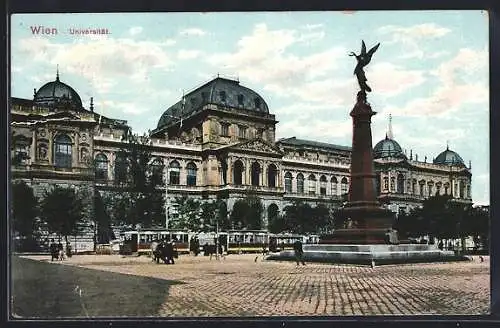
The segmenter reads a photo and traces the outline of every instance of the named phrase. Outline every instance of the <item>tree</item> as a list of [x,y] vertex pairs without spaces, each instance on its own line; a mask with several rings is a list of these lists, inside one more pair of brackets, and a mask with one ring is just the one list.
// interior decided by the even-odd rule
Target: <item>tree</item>
[[489,249],[490,222],[489,211],[482,208],[476,207],[470,207],[467,212],[466,216],[463,223],[463,228],[466,234],[472,237],[474,241],[476,249],[477,248]]
[[83,224],[83,207],[82,202],[78,197],[74,190],[70,188],[64,188],[57,186],[55,186],[52,191],[46,193],[41,205],[41,218],[46,222],[50,232],[59,234],[60,236],[64,236],[66,243],[67,241],[67,236],[76,234],[81,231]]
[[115,237],[111,227],[111,219],[109,215],[106,210],[106,206],[105,201],[101,195],[100,191],[95,191],[94,198],[94,213],[95,223],[97,226],[97,243],[102,244],[107,244],[111,240],[115,239]]
[[216,231],[218,226],[218,231],[228,231],[231,227],[231,223],[228,217],[227,212],[227,204],[221,199],[217,200],[203,203],[201,206],[201,216],[199,230],[205,232],[212,231]]
[[252,194],[246,194],[248,195],[244,198],[236,201],[231,212],[230,218],[232,226],[239,229],[261,230],[262,225],[261,219],[263,212],[263,206],[261,200],[256,195]]
[[165,216],[164,195],[162,188],[163,184],[162,175],[164,165],[154,162],[150,147],[149,148],[150,140],[146,135],[141,136],[129,133],[122,147],[119,151],[120,162],[123,166],[122,170],[126,173],[126,182],[116,178],[116,183],[120,184],[123,189],[121,193],[115,196],[116,200],[113,204],[111,212],[116,224],[134,227],[138,225],[145,227],[159,226],[163,225]]
[[27,237],[32,237],[36,228],[36,217],[38,213],[38,201],[33,192],[32,188],[22,181],[12,184],[12,213],[12,227],[20,236]]
[[174,227],[178,229],[188,229],[194,231],[198,231],[201,225],[201,217],[200,213],[201,209],[201,205],[199,201],[190,197],[184,196],[182,197],[177,197],[176,200],[177,205],[178,221]]
[[313,210],[312,221],[309,227],[311,229],[307,232],[315,233],[326,232],[330,231],[333,226],[333,221],[330,212],[329,208],[322,204],[318,204]]
[[22,247],[23,249],[27,248],[30,249],[34,245],[36,237],[38,208],[38,201],[33,192],[32,188],[22,181],[12,184],[11,211],[11,227],[21,238],[23,246]]

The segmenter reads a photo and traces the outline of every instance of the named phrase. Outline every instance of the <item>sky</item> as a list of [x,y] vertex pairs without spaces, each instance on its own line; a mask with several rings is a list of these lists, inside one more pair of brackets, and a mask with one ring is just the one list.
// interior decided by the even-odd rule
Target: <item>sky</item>
[[[74,14],[20,14],[11,16],[11,96],[32,99],[34,90],[55,79],[58,64],[60,80],[76,89],[87,109],[93,96],[95,111],[109,117],[127,120],[135,132],[142,133],[155,128],[163,111],[181,99],[182,95],[218,76],[238,78],[241,84],[254,90],[264,98],[277,120],[276,138],[293,137],[350,146],[352,138],[352,123],[349,113],[353,106],[358,86],[353,71],[357,60],[347,55],[352,51],[359,54],[363,39],[368,49],[380,42],[380,46],[365,69],[368,83],[373,90],[367,98],[376,114],[372,119],[373,146],[385,136],[391,114],[393,135],[404,150],[430,162],[448,147],[459,154],[468,166],[472,162],[472,196],[475,204],[489,204],[489,84],[488,13],[483,11],[320,11],[312,12],[140,13]],[[70,31],[88,28],[107,29],[108,34],[92,35],[75,35]],[[42,34],[40,28],[56,29],[57,33]]]

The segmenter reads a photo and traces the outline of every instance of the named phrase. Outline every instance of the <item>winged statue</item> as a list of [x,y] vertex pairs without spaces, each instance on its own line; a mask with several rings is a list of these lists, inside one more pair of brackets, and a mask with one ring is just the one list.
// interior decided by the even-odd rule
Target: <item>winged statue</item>
[[354,75],[356,75],[360,87],[362,92],[372,92],[371,88],[367,85],[367,81],[364,70],[363,68],[369,64],[373,55],[381,44],[379,43],[372,48],[367,52],[365,43],[362,39],[362,46],[360,54],[356,55],[354,52],[350,52],[349,56],[355,56],[357,60],[357,64],[354,70]]

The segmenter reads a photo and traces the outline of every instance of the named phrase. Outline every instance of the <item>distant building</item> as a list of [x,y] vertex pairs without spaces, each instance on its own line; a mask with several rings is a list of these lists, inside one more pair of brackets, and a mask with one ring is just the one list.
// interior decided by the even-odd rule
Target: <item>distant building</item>
[[[262,219],[263,227],[294,200],[301,200],[314,205],[322,203],[336,208],[345,201],[349,186],[350,147],[294,138],[275,139],[277,121],[263,97],[234,80],[218,77],[187,93],[179,102],[167,109],[159,119],[157,126],[150,134],[151,142],[149,147],[159,168],[160,180],[168,174],[168,196],[174,207],[175,197],[185,194],[201,199],[215,199],[218,195],[226,200],[228,210],[250,190],[260,197],[265,207],[265,213]],[[91,103],[90,108],[83,108],[79,95],[73,88],[62,82],[57,74],[56,79],[35,90],[33,99],[11,98],[11,134],[12,179],[25,181],[33,187],[38,197],[43,197],[43,191],[56,184],[72,186],[86,195],[87,215],[90,223],[93,216],[92,196],[95,190],[113,192],[128,179],[125,164],[120,157],[119,150],[129,129],[127,121],[101,116]],[[471,203],[471,171],[458,154],[447,148],[431,162],[418,160],[416,155],[407,156],[390,134],[374,146],[374,164],[377,177],[376,185],[380,200],[395,212],[408,210],[421,204],[424,199],[435,194],[448,194],[465,203]]]

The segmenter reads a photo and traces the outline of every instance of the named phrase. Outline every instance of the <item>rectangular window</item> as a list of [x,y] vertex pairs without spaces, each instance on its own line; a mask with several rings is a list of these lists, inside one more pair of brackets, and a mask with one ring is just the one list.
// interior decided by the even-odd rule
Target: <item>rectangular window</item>
[[227,124],[223,123],[222,125],[221,123],[221,135],[224,136],[229,136],[229,124]]
[[23,165],[28,163],[28,151],[29,147],[28,145],[18,144],[15,147],[14,155],[15,163],[16,164],[21,164]]
[[239,137],[242,138],[246,138],[246,134],[247,128],[243,126],[239,126]]

